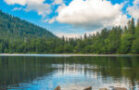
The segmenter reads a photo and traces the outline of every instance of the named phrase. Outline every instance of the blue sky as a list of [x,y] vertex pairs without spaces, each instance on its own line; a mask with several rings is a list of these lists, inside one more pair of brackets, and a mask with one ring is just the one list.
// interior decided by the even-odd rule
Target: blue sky
[[105,27],[109,27],[121,25],[121,26],[125,26],[128,20],[132,17],[136,18],[135,19],[139,18],[139,0],[0,0],[0,9],[4,12],[8,13],[12,15],[28,21],[43,27],[47,29],[52,32],[58,36],[75,37],[80,37],[78,36],[85,34],[83,33],[91,34],[95,33],[95,32],[100,30]]

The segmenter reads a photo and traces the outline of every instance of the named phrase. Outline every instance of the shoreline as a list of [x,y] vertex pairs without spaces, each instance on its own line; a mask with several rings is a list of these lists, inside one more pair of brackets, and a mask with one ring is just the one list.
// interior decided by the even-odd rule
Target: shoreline
[[67,57],[80,56],[109,56],[113,57],[120,56],[139,56],[139,54],[65,54],[67,53],[63,54],[39,54],[25,53],[1,53],[0,56],[38,56],[51,57]]

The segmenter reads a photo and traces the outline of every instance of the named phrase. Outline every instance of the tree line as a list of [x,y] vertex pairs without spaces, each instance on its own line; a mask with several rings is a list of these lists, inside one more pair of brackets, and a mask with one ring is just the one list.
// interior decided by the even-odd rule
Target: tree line
[[87,36],[86,33],[83,38],[72,38],[67,40],[63,37],[64,38],[50,38],[42,37],[32,38],[14,39],[16,40],[9,39],[5,39],[1,38],[0,41],[0,53],[83,53],[102,54],[139,54],[139,19],[136,25],[134,19],[131,19],[128,23],[128,25],[123,28],[119,27],[121,26],[115,27],[114,27],[111,29],[104,28],[101,32],[97,32],[96,34]]

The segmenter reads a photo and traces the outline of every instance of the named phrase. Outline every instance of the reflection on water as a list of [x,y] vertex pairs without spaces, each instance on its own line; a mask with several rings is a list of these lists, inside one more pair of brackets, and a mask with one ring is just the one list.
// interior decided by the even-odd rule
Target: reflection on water
[[103,87],[118,86],[125,87],[132,90],[139,90],[139,71],[138,73],[139,67],[139,57],[135,56],[131,57],[132,56],[124,57],[125,56],[119,57],[114,56],[112,57],[103,57],[97,56],[89,57],[85,56],[71,57],[30,57],[23,56],[19,57],[15,56],[11,57],[12,56],[1,56],[0,59],[0,90],[4,89],[15,90],[53,90],[56,86],[60,85],[61,86],[63,90],[71,90],[71,88],[78,89],[76,90],[80,90],[83,88],[90,86],[92,86],[94,90],[96,90],[99,88]]

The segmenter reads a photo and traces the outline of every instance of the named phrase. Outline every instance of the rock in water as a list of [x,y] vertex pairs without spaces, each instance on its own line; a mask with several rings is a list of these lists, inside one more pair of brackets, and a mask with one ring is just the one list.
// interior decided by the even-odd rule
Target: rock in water
[[126,88],[118,87],[114,87],[114,90],[128,90]]
[[86,90],[92,90],[92,89],[91,85],[90,87],[83,89]]
[[57,90],[61,90],[61,88],[62,87],[58,86],[54,89]]
[[106,88],[101,88],[98,90],[109,90]]

